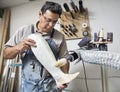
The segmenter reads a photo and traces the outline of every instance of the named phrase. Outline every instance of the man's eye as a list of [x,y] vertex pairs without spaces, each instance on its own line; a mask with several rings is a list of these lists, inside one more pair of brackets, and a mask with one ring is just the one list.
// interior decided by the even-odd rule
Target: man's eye
[[47,22],[51,22],[51,19],[47,19]]

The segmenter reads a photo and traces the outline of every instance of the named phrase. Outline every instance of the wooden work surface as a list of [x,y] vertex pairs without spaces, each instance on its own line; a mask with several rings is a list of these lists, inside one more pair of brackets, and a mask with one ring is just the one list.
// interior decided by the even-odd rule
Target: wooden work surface
[[[89,19],[88,16],[88,11],[86,7],[85,10],[83,13],[76,12],[78,13],[74,13],[74,11],[71,11],[73,15],[75,18],[73,19],[70,13],[71,12],[63,12],[63,14],[61,16],[60,21],[60,25],[64,26],[64,28],[62,27],[60,27],[60,32],[62,32],[65,36],[66,39],[73,39],[82,38],[83,36],[83,32],[84,30],[88,32],[89,35],[87,36],[91,36],[90,29]],[[76,32],[72,33],[70,29],[69,31],[69,25],[73,25],[74,23],[75,27],[77,30]],[[82,26],[84,23],[88,25],[87,26],[85,30]]]

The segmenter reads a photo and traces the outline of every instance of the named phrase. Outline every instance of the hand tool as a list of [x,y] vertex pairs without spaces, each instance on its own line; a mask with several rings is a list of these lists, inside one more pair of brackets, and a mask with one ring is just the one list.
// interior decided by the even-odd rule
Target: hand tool
[[72,19],[76,19],[75,18],[72,12],[71,12],[67,3],[64,3],[63,5],[66,11],[69,12],[70,12]]

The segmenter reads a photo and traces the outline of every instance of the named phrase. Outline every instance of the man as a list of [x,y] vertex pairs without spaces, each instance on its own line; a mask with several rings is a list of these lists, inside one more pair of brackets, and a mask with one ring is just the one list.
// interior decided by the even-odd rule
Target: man
[[[27,38],[27,36],[33,33],[38,32],[44,37],[50,46],[56,58],[56,60],[59,58],[66,57],[64,56],[68,53],[66,44],[64,36],[58,31],[54,29],[54,27],[60,16],[62,12],[62,9],[60,5],[56,3],[48,1],[42,6],[41,10],[39,13],[39,20],[36,24],[36,26],[32,25],[30,25],[22,27],[17,31],[16,32],[5,45],[4,52],[4,58],[8,59],[12,59],[16,57],[19,54],[21,56],[22,64],[22,79],[21,92],[61,92],[61,89],[63,89],[67,87],[67,85],[66,84],[62,85],[59,85],[59,87],[56,87],[56,85],[55,81],[47,71],[36,58],[30,48],[30,46],[35,46],[35,41],[31,39]],[[61,67],[61,69],[64,73],[68,73],[69,69],[69,63],[67,63],[67,64]],[[54,43],[53,45],[50,43]],[[44,56],[44,52],[40,52],[43,53]]]

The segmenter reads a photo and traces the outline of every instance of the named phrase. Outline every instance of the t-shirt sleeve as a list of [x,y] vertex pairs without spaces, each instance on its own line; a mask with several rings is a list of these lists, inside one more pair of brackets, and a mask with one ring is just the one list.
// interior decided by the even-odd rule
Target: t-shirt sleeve
[[18,44],[19,42],[30,34],[31,34],[31,26],[33,25],[28,25],[26,26],[20,27],[11,37],[8,41],[8,43],[7,41],[4,45],[4,47],[14,46]]

